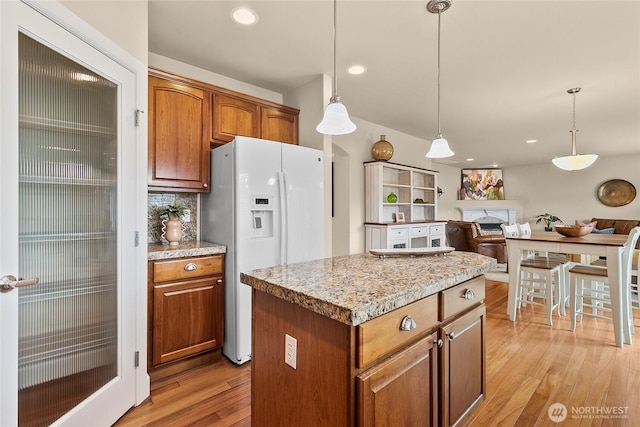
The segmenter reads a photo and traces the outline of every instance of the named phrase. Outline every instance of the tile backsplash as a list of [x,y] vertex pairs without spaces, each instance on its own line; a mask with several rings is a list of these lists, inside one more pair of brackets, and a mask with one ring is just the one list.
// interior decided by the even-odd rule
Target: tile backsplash
[[167,243],[165,239],[161,238],[162,230],[162,222],[158,214],[169,205],[181,205],[190,210],[190,222],[183,221],[183,236],[182,241],[193,241],[197,239],[198,223],[198,194],[192,193],[164,193],[150,192],[148,195],[148,243]]

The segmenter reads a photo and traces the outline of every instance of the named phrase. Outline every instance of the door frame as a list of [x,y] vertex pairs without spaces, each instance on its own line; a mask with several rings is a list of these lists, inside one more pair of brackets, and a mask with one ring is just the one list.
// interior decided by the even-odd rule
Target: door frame
[[[133,74],[135,79],[135,104],[140,113],[138,117],[138,125],[135,129],[135,183],[129,183],[135,187],[137,205],[131,208],[131,220],[135,223],[132,228],[137,231],[137,236],[131,235],[131,242],[137,239],[138,244],[135,250],[135,271],[128,272],[128,279],[134,282],[128,285],[135,286],[135,301],[128,301],[128,305],[135,305],[135,349],[139,354],[139,364],[135,371],[135,405],[142,403],[150,395],[150,380],[147,371],[147,199],[147,119],[146,121],[148,64],[142,62],[73,13],[57,1],[19,0],[91,46]],[[13,417],[17,415],[17,379],[3,377],[0,369],[0,384],[16,384],[12,391],[16,396],[7,395],[6,391],[0,388],[0,399],[10,407],[15,405],[15,414],[9,414],[0,407],[0,425],[14,425]],[[5,105],[0,108],[0,132],[4,139],[7,134],[7,127],[15,126],[15,129],[9,129],[9,136],[17,137],[17,123],[13,125],[4,119],[12,116],[17,118],[17,105]],[[0,364],[11,363],[13,358],[17,361],[17,355],[3,354],[1,342],[7,340],[17,340],[17,328],[12,332],[4,325],[0,329]],[[17,310],[17,291],[0,295],[0,314],[4,311]],[[17,270],[17,254],[0,252],[0,267],[4,269],[11,267],[14,275]],[[17,82],[17,69],[9,73],[4,68],[0,72],[0,79],[12,79]],[[17,153],[7,150],[4,146],[0,151],[10,158],[17,158]],[[126,121],[133,123],[135,117],[133,113],[125,116]],[[5,166],[17,175],[17,164]],[[15,226],[10,229],[18,231],[17,216],[15,216]],[[0,233],[0,239],[11,238]],[[0,46],[7,42],[0,37]],[[1,274],[11,274],[12,271],[2,271]],[[2,28],[4,17],[0,22],[0,31]],[[3,214],[3,221],[7,219]]]

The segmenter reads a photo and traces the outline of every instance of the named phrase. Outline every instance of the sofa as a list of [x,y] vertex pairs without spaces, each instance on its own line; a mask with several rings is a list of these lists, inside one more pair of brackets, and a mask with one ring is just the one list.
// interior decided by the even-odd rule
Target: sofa
[[609,229],[613,228],[613,234],[623,234],[628,235],[633,228],[640,225],[640,220],[608,219],[610,218],[592,218],[590,222],[597,222],[594,228],[598,230],[602,230]]
[[496,259],[498,263],[507,263],[507,251],[505,239],[503,235],[482,235],[480,225],[476,222],[449,220],[446,225],[446,236],[448,245],[453,247],[457,250],[461,251],[474,252],[491,257]]

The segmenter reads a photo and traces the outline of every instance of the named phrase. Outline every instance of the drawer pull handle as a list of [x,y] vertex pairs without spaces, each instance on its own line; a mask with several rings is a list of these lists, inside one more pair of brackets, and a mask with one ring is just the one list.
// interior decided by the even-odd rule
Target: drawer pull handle
[[401,320],[400,330],[405,331],[409,331],[415,329],[417,326],[415,320],[410,316],[406,316]]
[[219,285],[221,285],[223,283],[222,279],[219,279],[215,282]]
[[195,263],[191,263],[191,262],[184,266],[184,270],[187,271],[193,271],[197,270],[197,265]]
[[454,340],[454,339],[456,335],[452,332],[447,335],[448,337],[451,341]]
[[464,291],[463,298],[468,300],[472,300],[476,297],[475,296],[474,292],[470,289],[467,289]]

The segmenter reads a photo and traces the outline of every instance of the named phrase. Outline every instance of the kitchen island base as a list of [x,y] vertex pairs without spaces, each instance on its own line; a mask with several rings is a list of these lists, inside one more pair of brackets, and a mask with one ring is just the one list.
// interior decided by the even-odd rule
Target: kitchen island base
[[[479,276],[356,326],[346,324],[254,288],[253,292],[252,425],[257,427],[284,425],[329,426],[445,426],[461,424],[485,396],[485,329],[484,276]],[[285,334],[297,339],[296,370],[285,363],[286,351]],[[402,330],[401,321],[407,318],[418,319],[418,324],[407,330]],[[386,330],[390,330],[388,339],[375,339]]]

